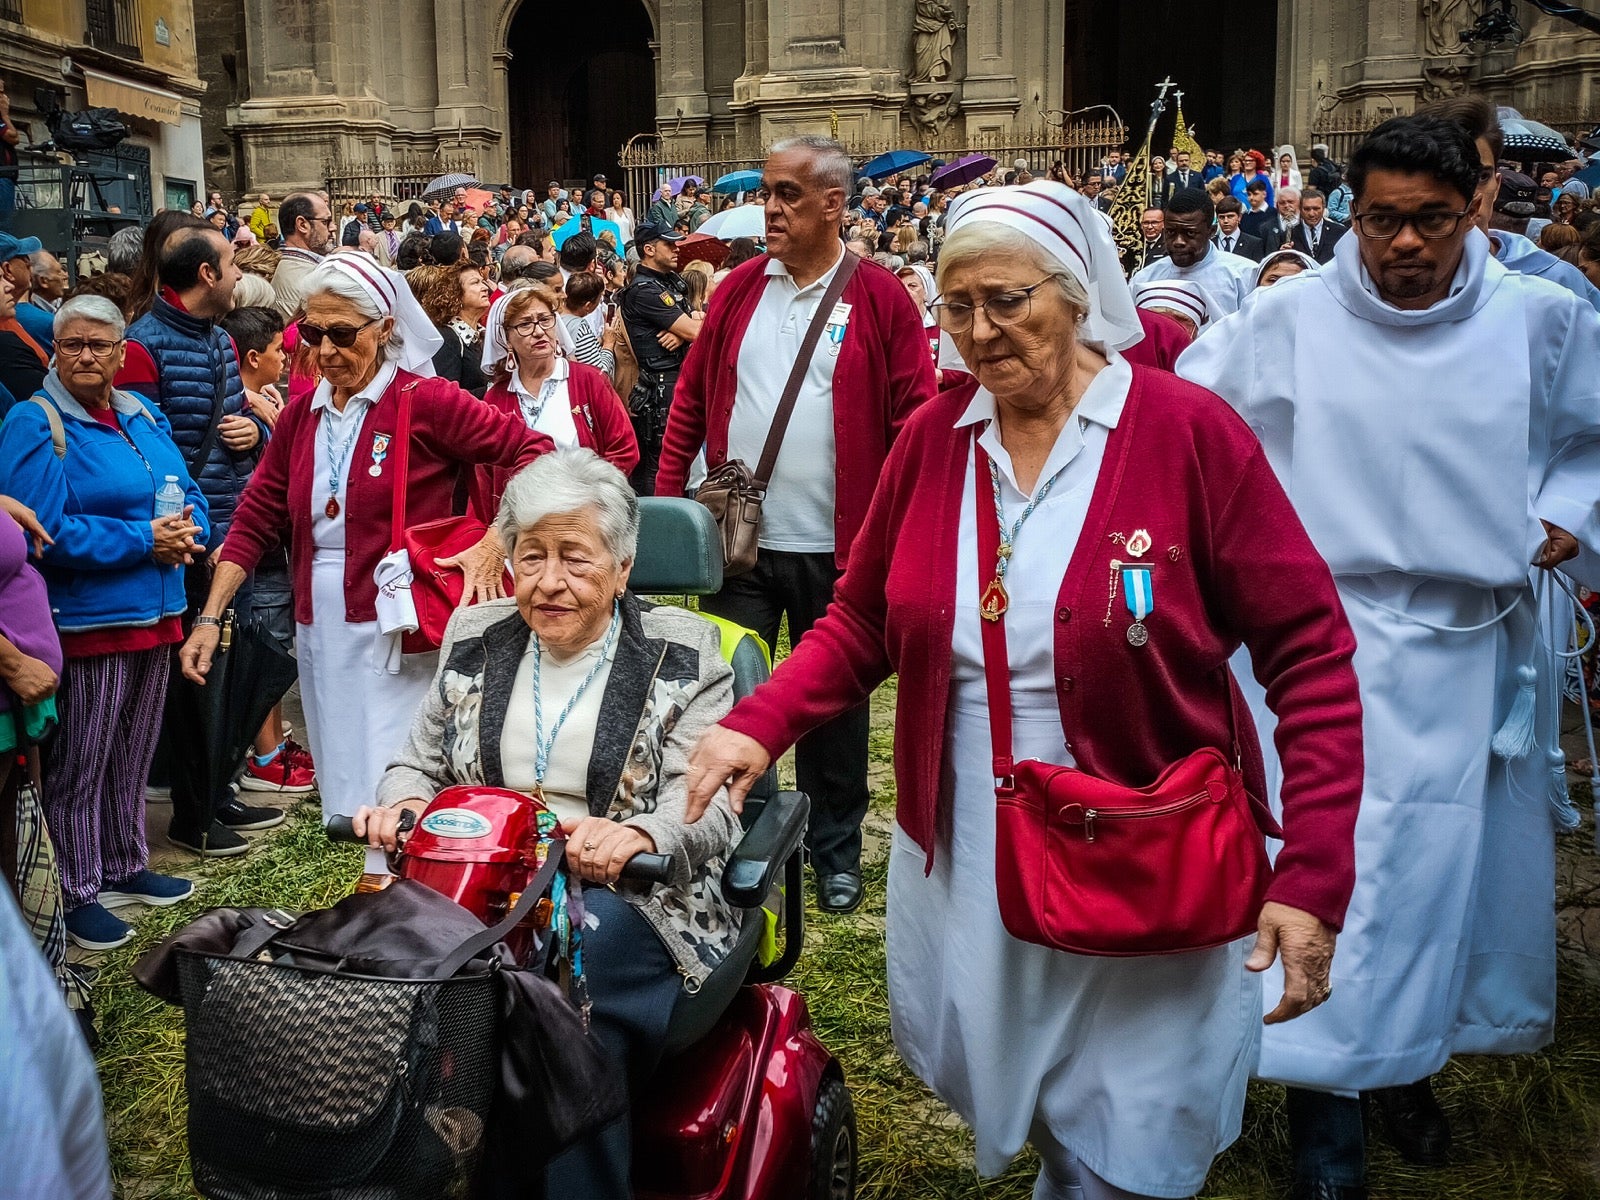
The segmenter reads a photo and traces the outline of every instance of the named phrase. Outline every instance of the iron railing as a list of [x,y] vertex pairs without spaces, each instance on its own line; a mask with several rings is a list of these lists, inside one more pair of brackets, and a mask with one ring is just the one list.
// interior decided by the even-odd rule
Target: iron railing
[[[1328,144],[1330,157],[1343,164],[1378,124],[1396,115],[1405,115],[1386,108],[1376,111],[1351,113],[1336,108],[1319,116],[1312,126],[1311,142]],[[1600,111],[1578,106],[1547,106],[1539,109],[1520,110],[1524,116],[1549,126],[1571,143],[1593,130],[1600,121]]]
[[21,0],[0,0],[0,20],[6,20],[22,24],[24,18],[21,8]]
[[[1122,148],[1128,132],[1119,121],[1103,120],[1016,130],[994,134],[965,136],[950,134],[919,146],[913,139],[845,143],[845,148],[857,165],[894,149],[917,148],[946,163],[967,154],[986,154],[1007,171],[1020,158],[1034,176],[1042,178],[1054,163],[1062,162],[1075,179],[1099,164],[1109,150]],[[698,175],[709,185],[721,176],[738,170],[760,169],[767,153],[764,145],[735,138],[716,139],[688,148],[664,148],[658,135],[642,135],[634,139],[618,154],[629,204],[641,214],[663,182],[679,176]],[[914,175],[931,172],[926,164],[907,173]]]
[[123,57],[138,60],[142,58],[138,42],[139,23],[136,0],[86,0],[86,40],[89,45]]
[[346,201],[363,201],[375,194],[383,199],[397,204],[419,198],[431,180],[447,173],[475,174],[478,160],[470,154],[454,155],[415,153],[382,160],[365,160],[333,158],[324,161],[323,172],[330,201],[336,205]]

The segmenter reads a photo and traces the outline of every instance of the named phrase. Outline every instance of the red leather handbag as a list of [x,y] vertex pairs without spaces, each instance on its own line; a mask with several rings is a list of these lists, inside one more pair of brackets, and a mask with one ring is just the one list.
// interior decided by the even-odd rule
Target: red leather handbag
[[[1133,788],[1098,779],[1076,768],[1012,758],[1012,715],[1004,614],[981,618],[996,793],[996,878],[999,909],[1006,929],[1018,939],[1081,955],[1138,956],[1187,952],[1221,945],[1255,931],[1272,870],[1266,854],[1264,831],[1245,792],[1238,762],[1237,738],[1232,762],[1216,748],[1200,749],[1169,767],[1149,787]],[[975,444],[980,562],[994,561],[1000,542],[999,523],[989,496],[987,455]]]
[[[401,389],[394,448],[395,470],[393,486],[391,551],[404,547],[412,567],[411,597],[418,619],[418,630],[402,638],[402,651],[407,654],[428,653],[440,648],[449,619],[458,606],[465,589],[464,575],[458,567],[441,567],[438,560],[449,558],[476,544],[485,534],[487,525],[470,517],[447,517],[407,528],[405,517],[413,383]],[[508,596],[515,588],[509,572],[504,573],[502,583]]]

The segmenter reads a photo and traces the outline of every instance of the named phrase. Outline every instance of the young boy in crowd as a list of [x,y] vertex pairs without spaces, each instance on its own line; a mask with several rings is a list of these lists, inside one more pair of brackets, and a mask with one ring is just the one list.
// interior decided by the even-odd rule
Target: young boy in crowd
[[[245,307],[232,310],[219,322],[234,340],[242,380],[251,412],[272,429],[284,404],[277,386],[285,367],[282,318],[274,308]],[[280,706],[275,706],[257,735],[239,785],[243,790],[291,795],[304,795],[315,790],[314,767],[309,753],[289,738]],[[253,619],[287,652],[293,649],[294,632],[287,548],[282,546],[262,559],[254,574]]]

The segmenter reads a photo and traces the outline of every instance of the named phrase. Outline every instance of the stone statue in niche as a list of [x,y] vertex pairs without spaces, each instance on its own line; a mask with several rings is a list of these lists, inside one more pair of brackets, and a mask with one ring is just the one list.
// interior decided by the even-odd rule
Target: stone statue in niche
[[950,82],[913,86],[907,101],[906,114],[925,144],[932,144],[943,132],[959,109],[960,101]]
[[954,49],[957,33],[965,27],[958,21],[953,7],[935,0],[916,0],[913,23],[912,66],[907,78],[910,83],[930,83],[947,81],[952,77],[954,64]]

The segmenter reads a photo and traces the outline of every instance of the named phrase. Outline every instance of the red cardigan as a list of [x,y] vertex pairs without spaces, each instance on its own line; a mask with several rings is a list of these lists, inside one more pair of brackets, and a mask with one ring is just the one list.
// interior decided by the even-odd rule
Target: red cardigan
[[[629,413],[605,374],[591,366],[570,361],[567,391],[580,445],[591,449],[614,465],[625,475],[630,475],[639,462],[640,454]],[[478,467],[473,481],[470,512],[488,525],[494,522],[505,487],[514,472],[498,465]],[[496,385],[489,388],[483,402],[494,409],[524,421],[518,396],[507,387]]]
[[[369,408],[351,452],[346,501],[345,620],[358,623],[376,620],[374,570],[390,549],[395,453],[392,445],[380,476],[370,476],[374,435],[396,432],[400,390],[412,386],[410,457],[407,476],[406,520],[414,525],[451,516],[459,475],[476,464],[496,464],[517,470],[553,448],[549,438],[527,429],[523,421],[493,410],[449,380],[416,376],[401,370],[378,402]],[[321,423],[306,395],[287,404],[265,452],[243,494],[219,558],[251,571],[265,552],[278,544],[285,529],[291,534],[290,563],[297,623],[311,624],[312,507],[325,501],[326,479],[314,479],[315,441]]]
[[1145,335],[1138,343],[1121,353],[1132,364],[1158,368],[1171,372],[1178,357],[1193,341],[1185,328],[1175,320],[1160,313],[1138,308],[1137,313]]
[[[869,260],[862,262],[844,290],[842,300],[853,308],[834,372],[835,484],[835,558],[840,568],[846,565],[851,544],[862,524],[891,445],[910,414],[933,395],[937,386],[919,311],[902,284],[891,272]],[[657,495],[680,495],[686,490],[690,465],[704,444],[708,468],[715,469],[727,459],[727,434],[737,386],[737,364],[743,337],[766,285],[766,255],[736,268],[715,291],[703,331],[691,348],[678,379],[667,422],[656,483]]]
[[[1241,642],[1248,645],[1278,723],[1285,839],[1269,896],[1340,927],[1354,881],[1353,833],[1363,778],[1360,701],[1352,661],[1355,644],[1328,569],[1312,545],[1251,431],[1218,397],[1166,373],[1136,366],[1127,406],[1110,438],[1080,539],[1058,593],[1054,653],[1063,732],[1081,769],[1125,785],[1145,786],[1170,764],[1200,748],[1230,745],[1229,703],[1237,714],[1247,787],[1254,798],[1266,795],[1258,739],[1226,664]],[[937,830],[949,817],[944,746],[950,684],[959,511],[976,431],[953,429],[977,386],[970,380],[917,412],[893,450],[831,607],[771,677],[721,723],[755,738],[775,757],[809,730],[863,700],[892,673],[899,673],[895,747],[898,823],[933,860]],[[1125,638],[1130,618],[1119,595],[1105,620],[1111,559],[1128,555],[1112,534],[1151,533],[1155,604],[1146,645],[1135,649]]]

